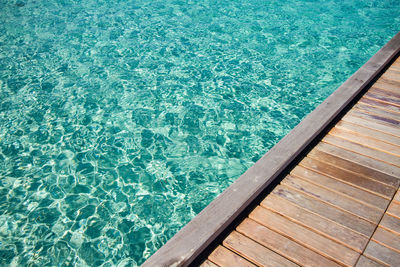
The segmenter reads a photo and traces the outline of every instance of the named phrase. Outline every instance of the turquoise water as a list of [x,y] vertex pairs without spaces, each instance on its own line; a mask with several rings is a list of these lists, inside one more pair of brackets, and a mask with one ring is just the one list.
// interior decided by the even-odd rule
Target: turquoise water
[[400,1],[260,1],[256,0],[216,1],[143,0],[139,1],[0,0],[0,265],[23,266],[128,266],[140,264],[161,246],[286,134],[395,34],[400,26]]

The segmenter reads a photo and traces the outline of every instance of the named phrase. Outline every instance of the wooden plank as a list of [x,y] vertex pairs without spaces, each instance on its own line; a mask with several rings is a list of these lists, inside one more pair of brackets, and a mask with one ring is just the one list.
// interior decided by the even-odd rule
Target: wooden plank
[[392,104],[390,105],[400,106],[395,99],[390,96],[385,95],[381,94],[378,92],[369,91],[365,93],[365,96],[369,98],[380,100]]
[[368,192],[358,188],[321,174],[308,169],[301,166],[297,166],[292,170],[291,175],[304,179],[312,183],[330,190],[337,192],[337,193],[346,195],[346,196],[368,205],[384,210],[386,209],[390,201],[390,200],[384,198]]
[[[384,82],[392,83],[396,85],[396,84],[400,84],[400,75],[398,71],[393,71],[389,70],[382,74],[382,75],[378,80],[379,82],[386,83]],[[398,91],[400,92],[400,85]]]
[[210,261],[209,260],[205,260],[200,266],[201,267],[217,267],[219,266]]
[[[381,76],[373,86],[376,88],[378,88],[381,90],[388,91],[386,92],[392,93],[392,92],[396,94],[399,92],[400,84],[400,82],[388,77],[389,76]],[[397,87],[397,91],[396,89]]]
[[209,255],[208,259],[213,263],[217,264],[219,266],[224,267],[237,266],[249,267],[253,267],[257,266],[253,264],[226,248],[220,245]]
[[343,169],[337,168],[337,167],[318,160],[306,157],[298,164],[304,167],[330,177],[337,179],[346,183],[367,191],[381,196],[390,200],[394,194],[396,190],[395,188],[390,186],[368,178]]
[[398,217],[396,218],[400,219],[400,204],[396,202],[392,202],[389,206],[386,212],[390,215],[394,217]]
[[361,255],[358,262],[357,263],[356,267],[379,267],[386,266],[388,265],[384,265],[370,259],[362,255]]
[[303,245],[336,262],[349,266],[353,266],[357,261],[359,254],[355,251],[327,238],[320,235],[310,230],[287,219],[286,218],[271,211],[258,206],[254,211],[250,213],[249,217],[259,223]]
[[353,214],[342,210],[338,209],[334,206],[325,202],[318,201],[314,198],[308,195],[289,187],[283,185],[279,185],[278,187],[274,189],[272,193],[291,202],[300,207],[316,214],[320,216],[324,217],[355,231],[365,235],[367,237],[371,236],[375,228],[375,224],[368,221],[364,220]]
[[393,155],[389,154],[367,147],[364,146],[360,144],[356,143],[328,134],[322,140],[326,143],[337,146],[342,148],[374,159],[380,161],[393,165],[397,167],[400,167],[400,159],[397,157]]
[[374,241],[390,248],[400,253],[400,235],[397,235],[390,232],[384,229],[385,228],[378,227],[375,232],[372,238]]
[[385,229],[398,235],[400,235],[400,219],[397,218],[389,215],[387,214],[385,214],[382,219],[379,225],[380,227],[385,228]]
[[367,257],[371,258],[379,262],[382,262],[391,266],[399,266],[400,262],[400,253],[398,253],[394,251],[373,241],[370,241],[364,253]]
[[359,101],[358,103],[360,103],[373,106],[377,108],[381,108],[383,110],[387,110],[393,112],[400,113],[400,107],[398,106],[393,105],[387,102],[381,101],[376,99],[370,98],[366,96],[363,96]]
[[378,81],[374,83],[370,89],[368,91],[374,93],[372,94],[377,94],[390,98],[391,102],[392,102],[397,105],[400,104],[400,84],[397,82],[392,80],[390,81],[386,80],[383,82],[378,80]]
[[395,100],[400,100],[400,83],[393,80],[384,79],[384,81],[378,79],[371,87],[369,90],[370,91],[391,97]]
[[378,121],[367,118],[362,118],[358,116],[355,116],[347,114],[341,119],[344,121],[363,126],[372,129],[376,130],[399,137],[400,135],[400,131],[396,128],[395,128],[391,125],[384,124]]
[[[390,68],[384,72],[381,77],[399,82],[400,82],[400,71],[398,70],[392,69]],[[400,92],[400,87],[398,91]]]
[[395,121],[399,121],[399,115],[400,114],[389,111],[384,110],[367,105],[360,104],[356,104],[353,108],[354,109],[363,112],[367,113],[384,117]]
[[261,206],[274,212],[279,214],[296,223],[310,229],[319,234],[335,241],[360,253],[362,252],[368,242],[368,238],[350,229],[325,218],[303,209],[276,195],[269,195],[261,202]]
[[317,253],[307,248],[276,232],[271,230],[260,224],[251,219],[247,218],[238,226],[237,231],[243,234],[256,241],[262,245],[272,250],[298,264],[304,266],[316,267],[325,266],[340,266],[340,265]]
[[392,64],[390,67],[391,70],[399,72],[400,70],[400,66],[396,66]]
[[[380,182],[393,187],[396,188],[398,187],[400,182],[399,179],[380,171],[378,171],[369,167],[361,165],[360,163],[350,161],[348,159],[331,154],[325,152],[323,147],[323,143],[320,145],[313,149],[307,156],[308,157],[320,160],[320,161],[327,162],[340,168],[369,178]],[[354,158],[351,159],[354,160]]]
[[393,202],[399,203],[400,205],[400,191],[399,189],[393,199]]
[[359,110],[353,109],[349,111],[348,111],[347,115],[353,116],[366,119],[369,120],[385,125],[392,128],[392,132],[397,133],[398,130],[400,130],[399,128],[400,122],[396,120],[389,119],[385,117],[378,115],[367,113],[361,111]]
[[349,131],[357,135],[364,136],[380,140],[393,145],[398,146],[400,147],[400,137],[398,137],[388,134],[379,131],[355,124],[344,121],[339,121],[335,126],[335,128],[337,128]]
[[[400,147],[380,141],[380,140],[359,135],[353,133],[339,128],[334,127],[329,133],[331,135],[342,138],[355,143],[377,150],[393,155],[397,157],[400,157]],[[400,158],[399,161],[400,163]]]
[[313,150],[319,150],[334,156],[339,157],[348,161],[356,163],[363,166],[363,167],[378,171],[393,177],[395,179],[388,179],[387,181],[379,180],[395,187],[399,187],[400,181],[395,177],[400,177],[400,168],[380,161],[377,161],[369,157],[347,150],[341,148],[324,142],[320,142]]
[[[282,256],[271,250],[263,246],[249,238],[238,232],[234,231],[223,241],[223,245],[241,256],[258,265],[259,266],[266,266],[270,267],[274,266],[278,267],[283,266],[298,266],[298,265],[290,261]],[[235,266],[234,264],[229,266]]]
[[339,195],[329,190],[314,185],[301,179],[290,176],[286,176],[286,178],[281,183],[294,188],[295,188],[313,197],[317,200],[325,202],[335,206],[339,208],[349,212],[373,223],[377,223],[380,219],[383,213],[380,210],[367,206],[342,195]]

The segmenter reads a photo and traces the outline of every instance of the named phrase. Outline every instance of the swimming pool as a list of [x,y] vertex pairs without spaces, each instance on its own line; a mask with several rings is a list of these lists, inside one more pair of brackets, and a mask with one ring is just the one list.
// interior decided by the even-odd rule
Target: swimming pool
[[39,266],[68,264],[82,266],[138,265],[145,260],[259,158],[357,69],[399,30],[400,22],[400,1],[158,1],[59,1],[0,1],[0,264],[5,265],[28,265]]

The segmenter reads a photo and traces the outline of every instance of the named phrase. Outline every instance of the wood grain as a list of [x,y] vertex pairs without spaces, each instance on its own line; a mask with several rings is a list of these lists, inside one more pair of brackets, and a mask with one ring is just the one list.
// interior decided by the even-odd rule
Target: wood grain
[[380,219],[383,213],[378,209],[373,208],[360,203],[350,198],[337,194],[333,192],[320,187],[314,185],[301,179],[290,176],[287,176],[281,183],[294,188],[295,188],[315,198],[316,200],[328,203],[339,208],[358,216],[373,223],[377,223]]
[[364,220],[353,214],[342,210],[337,208],[329,203],[318,201],[317,202],[315,198],[289,187],[283,185],[279,185],[272,193],[277,195],[291,202],[300,207],[316,214],[320,216],[324,217],[355,231],[361,233],[367,237],[371,236],[375,228],[375,224],[368,221]]
[[380,161],[393,165],[397,167],[400,167],[400,159],[397,157],[393,155],[380,151],[364,146],[360,144],[349,141],[329,134],[322,139],[325,143],[328,143],[342,148],[362,155],[369,157],[378,161]]
[[385,214],[382,219],[379,225],[380,227],[384,228],[389,231],[395,234],[400,235],[400,219],[397,218],[389,215],[387,214]]
[[393,199],[393,201],[399,204],[400,204],[400,190],[398,190]]
[[380,109],[398,113],[400,113],[400,107],[384,101],[372,98],[365,96],[364,96],[359,100],[358,104],[359,103],[370,105]]
[[[334,165],[349,172],[354,173],[385,184],[393,187],[397,188],[400,182],[395,176],[386,174],[385,172],[374,169],[369,166],[367,162],[363,164],[355,159],[356,155],[348,153],[350,158],[346,157],[345,153],[335,153],[329,149],[324,148],[324,144],[322,143],[311,151],[307,156],[324,162],[328,162],[332,165]],[[342,157],[337,154],[344,155]]]
[[364,112],[363,112],[359,110],[353,109],[349,111],[348,112],[346,115],[353,116],[366,119],[386,126],[392,128],[392,132],[394,133],[398,133],[400,123],[396,120],[389,119],[379,115],[371,114]]
[[249,262],[240,256],[236,254],[228,249],[222,246],[218,246],[209,256],[208,259],[219,266],[224,267],[236,266],[245,267],[254,267],[257,266]]
[[352,109],[359,110],[362,112],[368,113],[384,117],[395,121],[399,121],[399,115],[400,114],[389,111],[384,110],[367,105],[360,104],[356,104]]
[[381,196],[390,200],[394,194],[396,189],[390,186],[371,179],[367,177],[353,173],[348,171],[315,159],[306,157],[299,163],[299,165],[327,176],[337,179],[346,183],[367,191]]
[[200,266],[201,267],[217,267],[219,266],[210,261],[209,260],[205,260]]
[[335,126],[335,128],[337,128],[345,130],[357,135],[377,139],[392,145],[400,147],[400,137],[398,137],[388,134],[372,129],[355,124],[344,121],[339,121]]
[[337,262],[349,266],[351,266],[355,264],[358,258],[359,254],[353,250],[318,234],[285,218],[284,217],[259,206],[249,215],[250,218],[263,225],[293,240]]
[[400,235],[393,234],[393,233],[386,230],[384,228],[378,227],[375,232],[372,238],[374,241],[390,248],[400,253]]
[[[249,238],[239,233],[239,232],[234,231],[223,241],[223,245],[236,253],[254,263],[259,266],[277,267],[284,266],[298,266],[298,265],[290,261],[282,256],[271,250],[263,246]],[[229,266],[235,266],[234,264]]]
[[397,128],[392,126],[392,125],[385,124],[379,121],[375,120],[371,120],[364,115],[364,117],[356,116],[352,115],[349,113],[342,118],[343,122],[344,121],[359,125],[376,130],[399,137],[400,137],[400,132]]
[[400,105],[400,99],[399,86],[400,84],[397,82],[393,82],[393,80],[390,81],[392,82],[384,82],[378,81],[375,83],[373,85],[369,90],[368,92],[372,92],[374,94],[378,94],[386,97],[391,100],[389,101],[397,105]]
[[[400,82],[400,72],[396,70],[390,68],[382,74],[381,78],[388,80],[392,80],[398,82]],[[400,92],[400,90],[397,91]],[[400,89],[400,86],[399,87]]]
[[298,224],[310,229],[315,232],[339,243],[361,253],[365,247],[368,241],[368,238],[354,231],[335,222],[315,214],[299,207],[286,200],[275,195],[270,195],[261,202],[261,206],[281,215]]
[[392,216],[397,218],[400,219],[400,204],[395,202],[392,202],[389,206],[386,212],[387,213]]
[[237,231],[245,235],[261,244],[266,247],[284,256],[294,262],[300,265],[305,266],[315,267],[326,266],[340,266],[340,265],[307,248],[276,232],[271,230],[260,224],[252,220],[247,218],[238,226]]
[[388,265],[383,265],[366,257],[362,255],[361,255],[357,263],[356,267],[381,267],[386,266]]
[[323,142],[321,142],[313,149],[316,150],[322,151],[329,154],[346,160],[350,162],[353,162],[364,167],[365,168],[374,170],[388,175],[393,177],[393,179],[389,179],[386,181],[380,180],[380,181],[392,186],[397,187],[399,186],[400,182],[396,177],[400,177],[400,168],[380,161],[377,161],[369,157],[356,153],[352,151],[340,148],[340,147]]
[[399,266],[400,260],[400,254],[395,251],[377,243],[373,241],[370,241],[364,253],[366,256],[375,260],[389,265],[390,266]]
[[397,157],[400,157],[400,147],[392,145],[377,139],[364,136],[365,135],[356,134],[353,132],[335,127],[328,134],[333,135],[344,139],[352,142],[357,143],[370,148],[381,151],[386,153],[391,154]]
[[386,209],[389,203],[389,200],[374,194],[368,192],[348,184],[344,183],[339,180],[335,179],[329,177],[300,166],[297,166],[292,170],[291,175],[304,179],[312,183],[330,190],[337,192],[337,193],[346,195],[346,196],[368,205],[384,210]]

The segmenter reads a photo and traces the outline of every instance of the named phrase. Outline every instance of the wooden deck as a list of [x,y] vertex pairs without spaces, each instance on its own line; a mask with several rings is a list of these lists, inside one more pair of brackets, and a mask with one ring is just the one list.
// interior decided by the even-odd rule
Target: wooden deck
[[370,88],[363,96],[322,139],[291,171],[281,182],[208,256],[201,266],[370,266],[400,266],[400,78],[400,58],[398,58]]

